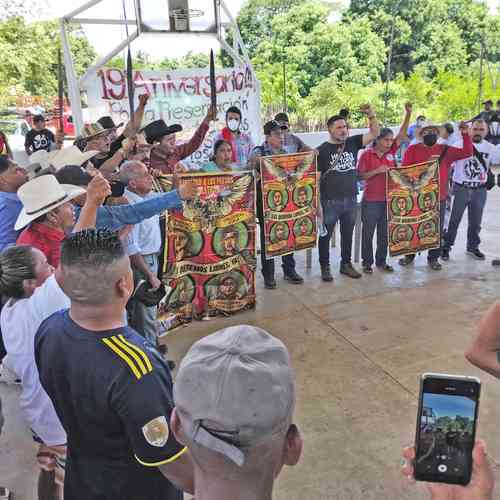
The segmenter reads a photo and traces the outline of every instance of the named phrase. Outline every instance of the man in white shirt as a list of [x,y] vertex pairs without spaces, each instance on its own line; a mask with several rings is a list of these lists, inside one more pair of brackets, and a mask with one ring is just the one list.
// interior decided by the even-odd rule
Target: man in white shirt
[[[136,285],[140,280],[146,280],[149,284],[151,290],[157,290],[163,285],[158,277],[158,259],[162,241],[161,236],[159,215],[156,215],[135,225],[130,236],[130,240],[133,250],[129,246],[128,251],[133,268]],[[141,161],[127,161],[120,167],[120,180],[127,186],[124,195],[131,205],[159,194],[152,192],[153,186],[153,179],[147,168]],[[147,339],[155,345],[157,340],[157,325],[156,320],[157,308],[148,306],[133,298],[130,305],[130,325]]]
[[499,162],[497,148],[485,140],[488,130],[488,125],[483,119],[473,120],[471,132],[474,149],[474,154],[469,158],[457,161],[453,165],[453,201],[451,214],[447,232],[444,238],[444,243],[442,253],[442,259],[447,261],[452,247],[455,242],[457,232],[466,207],[468,212],[467,253],[478,260],[485,260],[485,255],[479,250],[482,215],[487,198],[487,190],[486,186],[490,166]]

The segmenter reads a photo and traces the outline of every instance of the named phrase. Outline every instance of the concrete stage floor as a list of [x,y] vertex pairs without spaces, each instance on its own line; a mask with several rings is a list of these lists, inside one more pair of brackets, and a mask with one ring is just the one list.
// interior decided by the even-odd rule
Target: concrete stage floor
[[[452,258],[442,272],[429,271],[424,254],[418,257],[414,267],[404,270],[395,263],[396,273],[388,276],[377,272],[358,281],[338,276],[338,248],[332,250],[335,278],[334,284],[322,283],[316,263],[310,272],[306,272],[304,254],[298,256],[298,270],[307,278],[304,286],[294,286],[283,282],[281,272],[277,273],[279,288],[274,291],[264,290],[259,276],[259,302],[256,310],[229,318],[196,323],[170,334],[167,339],[172,357],[178,362],[195,340],[224,326],[241,323],[254,324],[266,329],[284,341],[291,353],[297,377],[298,399],[296,419],[304,434],[305,446],[301,463],[295,468],[285,470],[278,480],[275,493],[276,500],[330,499],[345,500],[408,500],[429,498],[422,486],[408,486],[399,474],[402,447],[414,439],[419,374],[428,371],[476,375],[484,381],[479,422],[479,436],[487,440],[489,453],[495,463],[496,479],[500,482],[500,382],[469,365],[462,355],[484,310],[500,295],[500,268],[491,267],[491,258],[500,255],[500,188],[490,191],[484,222],[482,250],[489,256],[487,262],[478,262],[465,255],[464,236],[467,224],[462,225]],[[0,485],[11,487],[17,500],[35,500],[36,471],[33,445],[18,409],[18,389],[1,385],[0,396],[3,400],[6,425],[0,440]]]

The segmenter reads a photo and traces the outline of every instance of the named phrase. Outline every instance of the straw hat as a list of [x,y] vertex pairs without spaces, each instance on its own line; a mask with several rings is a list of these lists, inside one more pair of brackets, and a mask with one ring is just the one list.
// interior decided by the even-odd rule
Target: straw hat
[[425,129],[436,129],[439,133],[440,125],[435,123],[426,121],[417,129],[417,134],[421,135]]
[[39,217],[53,210],[63,204],[85,193],[85,189],[76,186],[59,184],[56,178],[52,175],[44,175],[31,180],[20,187],[17,193],[19,198],[23,205],[22,209],[15,224],[15,230],[20,230]]
[[38,151],[32,154],[29,159],[30,164],[37,164],[44,169],[49,168],[51,165],[57,171],[67,165],[74,165],[81,166],[100,152],[98,151],[92,151],[81,152],[79,148],[73,145],[67,148],[53,151],[49,153],[44,150]]
[[104,134],[108,134],[109,130],[104,128],[100,123],[90,123],[92,124],[85,125],[80,137],[83,139],[87,140]]

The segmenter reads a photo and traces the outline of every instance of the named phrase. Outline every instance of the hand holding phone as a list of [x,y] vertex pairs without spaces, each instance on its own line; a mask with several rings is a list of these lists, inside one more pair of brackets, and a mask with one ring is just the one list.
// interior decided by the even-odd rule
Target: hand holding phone
[[[494,478],[492,469],[487,456],[485,443],[479,439],[475,444],[472,454],[473,463],[471,479],[467,486],[452,485],[435,483],[428,483],[427,487],[431,495],[431,500],[493,500]],[[403,455],[405,464],[402,468],[402,474],[411,481],[414,481],[414,469],[413,464],[416,457],[415,447],[408,447],[403,450]]]
[[421,379],[415,446],[414,478],[418,481],[434,482],[467,486],[471,480],[472,468],[472,452],[475,440],[480,391],[480,382],[478,378],[438,374],[424,374]]

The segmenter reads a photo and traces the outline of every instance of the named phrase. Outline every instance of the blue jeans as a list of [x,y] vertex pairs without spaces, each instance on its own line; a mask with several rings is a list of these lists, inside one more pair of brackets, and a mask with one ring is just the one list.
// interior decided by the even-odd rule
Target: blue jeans
[[351,264],[351,258],[353,234],[356,218],[357,202],[356,198],[345,198],[338,200],[326,200],[322,201],[324,223],[327,230],[327,234],[318,240],[319,261],[321,266],[328,266],[330,261],[330,240],[336,223],[340,220],[341,248],[341,264]]
[[454,196],[452,204],[452,209],[447,232],[444,243],[444,248],[450,250],[455,242],[457,232],[465,210],[467,207],[468,217],[467,246],[467,250],[472,251],[477,250],[481,241],[479,236],[481,229],[481,225],[483,212],[487,199],[487,192],[486,188],[469,188],[455,182],[453,189]]
[[362,258],[364,266],[372,266],[374,262],[373,249],[373,238],[376,228],[377,232],[377,247],[375,259],[376,266],[384,266],[386,262],[388,250],[387,221],[387,205],[385,201],[362,201]]
[[[128,309],[130,317],[129,325],[154,345],[157,345],[157,307],[155,306],[150,307],[135,299],[132,299],[129,303]],[[151,254],[149,255],[143,255],[144,260],[152,272],[157,276],[158,270],[158,254]],[[136,284],[142,279],[147,279],[145,275],[136,269],[133,269],[134,275],[134,283]]]

